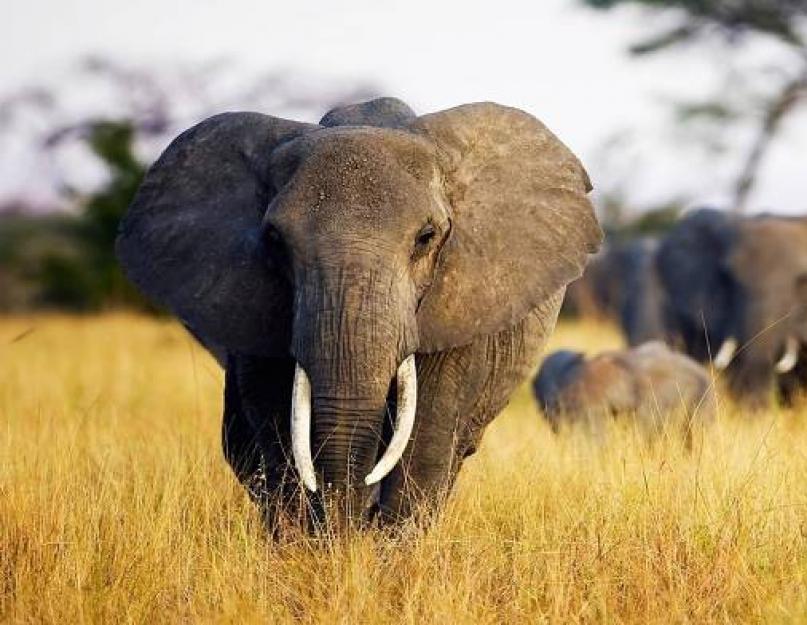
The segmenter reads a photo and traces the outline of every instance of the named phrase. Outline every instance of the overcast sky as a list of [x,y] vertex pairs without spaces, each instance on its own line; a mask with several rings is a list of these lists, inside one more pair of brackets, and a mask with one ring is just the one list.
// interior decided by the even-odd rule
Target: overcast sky
[[[736,136],[737,151],[716,159],[691,148],[694,138],[669,123],[668,98],[696,97],[715,87],[719,60],[729,56],[715,46],[691,48],[650,61],[634,61],[625,54],[626,45],[647,33],[650,23],[635,11],[596,13],[579,7],[574,0],[554,0],[461,2],[354,0],[329,2],[222,0],[29,0],[8,3],[0,25],[0,88],[3,92],[40,82],[55,83],[69,75],[79,57],[99,53],[128,62],[165,66],[227,58],[245,75],[283,67],[302,77],[377,84],[383,92],[406,100],[421,113],[472,101],[491,100],[525,109],[540,118],[584,160],[598,189],[622,189],[635,205],[648,205],[682,194],[698,202],[724,202],[748,136]],[[807,165],[802,155],[807,147],[807,114],[793,119],[767,163],[752,205],[790,212],[807,209]],[[0,158],[0,197],[32,192],[47,173],[24,145],[6,139]],[[770,47],[762,43],[742,61],[769,58]]]

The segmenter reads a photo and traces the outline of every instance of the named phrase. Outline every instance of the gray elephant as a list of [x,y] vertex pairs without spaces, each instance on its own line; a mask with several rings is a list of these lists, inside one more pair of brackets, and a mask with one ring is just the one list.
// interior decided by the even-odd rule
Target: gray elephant
[[230,113],[212,117],[178,136],[149,171],[122,225],[117,251],[129,277],[147,294],[173,312],[226,367],[223,437],[225,455],[237,475],[263,507],[270,525],[289,514],[316,521],[365,520],[379,513],[382,521],[403,520],[438,503],[450,488],[464,458],[474,451],[482,432],[533,367],[555,322],[566,284],[580,275],[588,255],[597,249],[602,235],[588,199],[589,179],[576,157],[538,121],[522,111],[490,103],[472,104],[418,117],[401,101],[387,98],[332,110],[317,124],[298,123],[255,113]]
[[776,381],[786,403],[807,383],[807,263],[807,217],[786,217],[771,215],[737,217],[712,209],[702,209],[689,214],[674,227],[663,241],[657,257],[657,267],[666,296],[668,332],[678,337],[686,352],[701,362],[713,361],[716,368],[725,371],[731,393],[740,401],[753,407],[765,405],[770,400]]
[[610,318],[619,325],[629,345],[636,345],[652,340],[663,340],[666,336],[666,325],[664,321],[664,295],[656,271],[655,256],[659,242],[655,237],[642,237],[623,239],[610,236],[601,250],[589,263],[582,277],[568,286],[564,309],[580,316]]
[[681,433],[686,446],[691,447],[693,427],[714,420],[716,406],[711,381],[707,371],[692,359],[671,349],[661,341],[651,341],[629,349],[603,352],[589,359],[579,352],[564,350],[554,352],[546,358],[533,382],[534,395],[546,419],[556,433],[565,425],[582,425],[599,439],[603,437],[607,422],[613,417],[631,419],[648,440],[652,440],[669,428],[677,428]]
[[628,345],[635,346],[653,340],[663,340],[666,336],[664,317],[664,294],[657,275],[655,259],[659,243],[655,237],[640,237],[621,242],[615,246],[614,253],[617,259],[616,268],[622,284],[622,295],[619,302],[619,322]]

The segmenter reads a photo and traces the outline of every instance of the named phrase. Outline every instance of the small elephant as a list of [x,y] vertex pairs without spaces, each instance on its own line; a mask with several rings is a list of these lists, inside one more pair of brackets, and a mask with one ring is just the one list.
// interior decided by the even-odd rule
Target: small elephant
[[735,398],[751,407],[765,406],[769,401],[776,382],[784,400],[788,403],[798,391],[807,387],[807,233],[807,217],[787,217],[767,214],[751,217],[738,217],[713,209],[701,209],[687,215],[666,235],[657,255],[657,267],[665,294],[668,335],[677,336],[688,354],[703,363],[712,359],[717,370],[725,370],[729,388]]
[[630,417],[648,440],[652,440],[667,428],[673,426],[681,429],[686,446],[690,448],[693,425],[713,421],[716,405],[710,377],[705,369],[687,356],[673,351],[660,341],[651,341],[626,350],[604,352],[587,359],[582,353],[564,350],[554,352],[545,359],[533,383],[535,397],[553,431],[558,432],[562,425],[581,424],[598,438],[602,439],[607,421],[612,417]]
[[589,254],[596,252],[602,235],[586,193],[592,188],[582,164],[542,123],[523,111],[491,103],[471,104],[420,117],[398,99],[384,98],[332,110],[317,124],[298,123],[257,113],[227,113],[213,117],[180,134],[150,169],[122,224],[116,251],[130,279],[155,300],[173,312],[226,369],[223,438],[225,455],[237,476],[262,507],[270,525],[287,512],[311,520],[403,520],[438,503],[449,490],[464,458],[472,453],[483,431],[534,365],[554,324],[566,285],[580,275]]

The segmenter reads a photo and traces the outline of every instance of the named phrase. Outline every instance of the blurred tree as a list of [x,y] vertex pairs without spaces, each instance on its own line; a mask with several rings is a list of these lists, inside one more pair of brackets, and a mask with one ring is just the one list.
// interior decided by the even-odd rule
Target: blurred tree
[[[719,37],[734,46],[740,46],[748,40],[750,35],[765,35],[775,39],[792,51],[795,61],[775,91],[762,104],[758,112],[756,136],[748,151],[735,183],[733,209],[739,212],[744,211],[765,156],[780,131],[783,121],[800,105],[807,101],[807,0],[582,0],[585,5],[606,11],[620,5],[641,5],[658,10],[665,10],[675,17],[674,23],[661,29],[647,38],[632,45],[629,50],[635,55],[646,55],[664,50],[672,46],[705,38]],[[699,118],[724,123],[736,120],[738,116],[748,117],[748,111],[738,111],[718,100],[708,100],[698,103],[681,106],[678,117],[683,121]]]
[[640,211],[625,204],[621,197],[614,195],[607,195],[600,200],[598,214],[607,240],[629,240],[639,237],[656,237],[662,235],[675,224],[687,204],[683,201],[674,200],[661,205],[646,207]]
[[[75,213],[44,219],[30,214],[14,215],[0,213],[0,310],[17,310],[39,306],[85,311],[122,306],[148,307],[119,270],[113,250],[119,222],[136,191],[145,172],[144,163],[158,153],[172,136],[209,115],[224,110],[263,110],[277,115],[316,119],[336,104],[366,100],[378,95],[378,89],[366,83],[318,79],[276,70],[234,81],[234,68],[220,61],[193,66],[170,65],[127,65],[106,57],[87,57],[64,85],[34,86],[0,96],[0,142],[14,135],[28,135],[49,163],[39,169],[51,177],[39,181],[44,186],[57,187]],[[94,160],[101,165],[103,181],[92,185],[79,182]],[[80,90],[92,94],[78,112],[72,107],[70,95]]]
[[104,185],[78,202],[80,210],[69,229],[73,242],[70,250],[47,253],[39,264],[38,280],[41,285],[41,300],[45,305],[81,310],[95,310],[103,307],[131,305],[143,308],[146,304],[122,274],[116,259],[114,249],[119,222],[133,198],[145,172],[145,166],[135,158],[133,151],[134,131],[132,123],[127,121],[98,121],[87,124],[85,139],[92,152],[101,160],[107,170],[108,180]]

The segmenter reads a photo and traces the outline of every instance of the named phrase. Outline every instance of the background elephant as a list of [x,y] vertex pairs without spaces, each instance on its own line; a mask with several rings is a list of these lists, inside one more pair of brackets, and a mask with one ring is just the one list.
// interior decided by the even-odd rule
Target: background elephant
[[600,252],[590,260],[582,277],[569,286],[564,302],[565,310],[584,317],[597,317],[610,319],[619,324],[628,345],[637,345],[650,340],[664,339],[666,332],[664,316],[664,294],[656,271],[655,256],[659,243],[655,237],[609,238]]
[[666,295],[670,333],[679,336],[686,352],[702,362],[712,359],[718,369],[726,369],[729,387],[735,397],[753,406],[763,405],[769,400],[776,376],[786,401],[807,381],[804,361],[807,338],[807,219],[765,215],[753,217],[733,217],[712,209],[703,209],[690,214],[675,226],[662,244],[656,261]]
[[653,340],[663,340],[666,334],[664,318],[664,294],[660,284],[656,269],[655,256],[659,245],[658,240],[652,237],[642,237],[619,243],[615,252],[618,260],[616,268],[623,282],[619,311],[619,322],[628,345],[634,346]]
[[[316,126],[253,113],[232,113],[212,117],[178,136],[150,170],[122,225],[117,252],[130,278],[147,294],[174,312],[193,334],[227,366],[223,435],[226,458],[274,522],[278,511],[303,512],[330,504],[350,518],[367,518],[377,507],[386,519],[406,519],[420,502],[436,503],[451,485],[463,459],[473,452],[483,430],[532,368],[554,324],[566,284],[580,275],[588,254],[597,250],[601,233],[586,195],[591,184],[576,157],[536,119],[521,111],[490,103],[466,105],[419,118],[401,101],[388,98],[332,110]],[[298,477],[310,491],[302,497]]]
[[710,378],[706,370],[689,357],[673,351],[661,341],[653,341],[625,350],[604,352],[588,359],[581,353],[564,350],[555,352],[546,358],[533,382],[534,395],[552,429],[556,432],[564,425],[582,424],[600,439],[603,435],[606,424],[611,417],[630,417],[649,440],[657,436],[666,428],[674,426],[681,430],[686,445],[690,447],[693,424],[701,424],[713,420],[716,406]]

